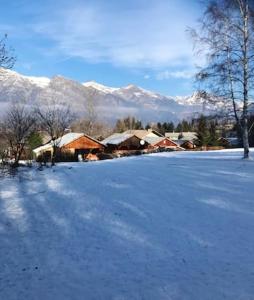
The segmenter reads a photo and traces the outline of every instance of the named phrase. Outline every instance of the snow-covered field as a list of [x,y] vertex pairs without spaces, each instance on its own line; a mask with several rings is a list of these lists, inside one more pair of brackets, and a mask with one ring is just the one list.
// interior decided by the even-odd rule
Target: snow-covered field
[[147,299],[151,300],[170,299],[214,300],[221,299],[254,299],[254,161],[243,161],[239,150],[200,153],[183,152],[159,154],[90,163],[76,163],[59,165],[53,169],[21,171],[16,178],[0,179],[0,299],[6,300],[15,299],[19,300],[112,299],[118,300]]

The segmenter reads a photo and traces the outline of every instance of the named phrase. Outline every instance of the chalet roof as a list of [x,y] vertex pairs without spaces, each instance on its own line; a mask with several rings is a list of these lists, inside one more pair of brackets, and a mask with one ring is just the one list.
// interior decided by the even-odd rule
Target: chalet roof
[[68,133],[64,135],[56,140],[55,141],[55,145],[60,148],[74,141],[83,136],[85,135],[82,133],[74,133],[70,132],[72,133]]
[[218,139],[219,141],[223,140],[227,142],[231,145],[233,146],[234,145],[238,145],[239,143],[239,139],[236,137],[230,137],[224,138],[226,137],[221,137]]
[[53,141],[48,142],[48,143],[37,148],[33,150],[34,153],[38,153],[42,151],[46,151],[46,150],[50,149],[55,145],[60,148],[78,139],[83,136],[84,136],[102,145],[103,145],[102,143],[88,136],[83,133],[76,133],[70,132],[72,133],[68,133],[57,139],[53,142]]
[[130,134],[132,134],[136,136],[141,139],[144,139],[144,137],[149,136],[155,136],[153,137],[157,136],[162,137],[162,135],[156,131],[152,129],[147,129],[149,130],[128,130],[123,133]]
[[[165,137],[161,137],[157,136],[158,137],[145,137],[144,139],[148,144],[152,145],[152,146],[157,144],[162,141],[166,139],[169,140],[175,144],[175,146],[181,148],[179,144],[177,142]],[[172,147],[174,147],[173,145]]]
[[180,132],[182,133],[176,132],[166,132],[165,135],[166,137],[171,139],[175,141],[180,139],[178,138],[180,134],[181,136],[182,134],[182,138],[179,140],[185,141],[192,141],[197,138],[196,136],[196,132]]
[[157,135],[158,136],[163,137],[165,136],[156,130],[154,129],[148,129],[149,134],[150,133],[153,133]]
[[144,139],[147,143],[151,145],[155,145],[160,142],[164,140],[166,138],[164,137],[154,136],[156,137],[146,136],[148,137],[144,137]]
[[175,143],[180,147],[182,147],[182,145],[183,145],[187,142],[188,142],[194,145],[194,144],[193,140],[186,139],[188,140],[182,139],[173,139],[171,140]]
[[135,135],[141,139],[143,139],[148,133],[148,131],[146,130],[128,130],[124,132],[124,134],[128,134]]
[[105,145],[109,144],[113,145],[117,145],[123,142],[133,136],[134,136],[134,134],[128,133],[116,133],[112,135],[102,141],[103,144]]
[[37,153],[48,150],[52,149],[52,145],[50,141],[49,143],[46,144],[38,147],[34,149],[33,148],[33,152],[37,154]]

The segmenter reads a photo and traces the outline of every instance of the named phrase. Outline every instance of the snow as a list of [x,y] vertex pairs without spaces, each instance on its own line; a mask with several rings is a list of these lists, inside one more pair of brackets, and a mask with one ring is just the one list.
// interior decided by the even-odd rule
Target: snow
[[127,93],[125,92],[130,92],[137,97],[149,96],[154,98],[158,98],[159,97],[158,94],[156,94],[154,93],[139,87],[132,84],[127,85],[126,87],[118,88],[110,87],[100,84],[95,81],[87,81],[89,82],[84,82],[82,85],[86,87],[91,87],[97,90],[106,94],[110,94],[112,93],[115,95],[123,95]]
[[29,76],[25,76],[23,75],[22,77],[29,80],[32,83],[42,88],[43,88],[47,87],[50,83],[51,80],[49,78],[45,77],[39,77]]
[[254,291],[254,234],[254,184],[254,162],[242,160],[242,150],[228,151],[200,152],[176,152],[164,153],[90,163],[69,163],[38,171],[34,169],[22,169],[15,178],[5,178],[0,180],[0,291],[1,299],[10,300],[45,299],[54,300],[75,299],[185,299],[190,300],[217,299],[253,299]]
[[116,133],[112,135],[102,141],[103,144],[106,145],[108,144],[117,145],[125,141],[133,136],[134,136],[134,134],[128,133]]
[[155,93],[142,88],[138,86],[132,85],[134,84],[130,84],[125,87],[120,88],[117,92],[120,94],[125,94],[127,92],[133,93],[136,97],[140,97],[147,96],[154,98],[159,98],[160,95]]
[[70,132],[72,133],[68,133],[57,139],[53,142],[51,141],[48,143],[37,148],[33,150],[33,152],[38,153],[45,150],[50,149],[52,148],[54,144],[58,147],[62,147],[83,136],[85,135],[82,133],[74,133]]
[[53,144],[54,143],[50,142],[46,144],[38,147],[34,149],[33,150],[34,153],[39,153],[43,151],[46,151],[52,149],[53,145]]
[[85,135],[82,133],[77,133],[71,132],[69,133],[68,133],[64,135],[60,138],[55,141],[55,143],[58,147],[62,147],[83,136]]
[[144,140],[149,144],[154,145],[164,140],[165,138],[166,137],[152,136],[147,136],[143,138],[145,139]]
[[83,86],[87,87],[91,87],[102,92],[107,94],[108,93],[112,93],[118,90],[118,88],[109,87],[98,83],[94,81],[90,81],[83,83]]
[[15,78],[17,82],[18,81],[21,79],[25,80],[26,82],[27,80],[31,83],[41,88],[45,88],[46,87],[50,84],[51,79],[46,77],[42,77],[28,76],[22,75],[12,70],[11,70],[0,68],[0,76],[2,80],[5,79],[5,80],[9,78]]

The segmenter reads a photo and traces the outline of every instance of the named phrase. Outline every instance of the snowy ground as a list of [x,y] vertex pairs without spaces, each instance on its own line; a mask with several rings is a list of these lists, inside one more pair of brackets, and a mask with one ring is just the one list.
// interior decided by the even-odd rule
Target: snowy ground
[[240,151],[202,152],[184,152],[160,154],[91,163],[62,164],[53,169],[23,171],[15,178],[0,179],[0,299],[9,300],[15,299],[19,300],[112,299],[118,300],[143,299],[190,299],[194,300],[219,299],[254,299],[254,161],[242,161]]

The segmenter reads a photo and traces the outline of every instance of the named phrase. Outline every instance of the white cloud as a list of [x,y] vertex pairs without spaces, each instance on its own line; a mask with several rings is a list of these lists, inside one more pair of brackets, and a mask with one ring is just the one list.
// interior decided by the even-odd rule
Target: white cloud
[[174,71],[165,70],[165,71],[160,72],[156,75],[156,79],[159,80],[165,80],[173,78],[184,79],[189,79],[194,77],[195,73],[195,72],[193,69],[192,71],[188,70]]
[[194,24],[195,16],[184,6],[183,1],[171,0],[173,1],[160,0],[148,2],[144,1],[143,5],[138,5],[134,8],[114,9],[98,3],[95,5],[81,4],[77,4],[70,8],[65,8],[54,13],[49,16],[46,21],[40,22],[36,22],[33,26],[35,32],[41,34],[50,39],[54,42],[56,53],[60,53],[69,56],[79,57],[89,62],[104,62],[116,65],[138,68],[150,68],[154,69],[175,66],[184,66],[193,64],[192,45],[186,34],[186,27]]

